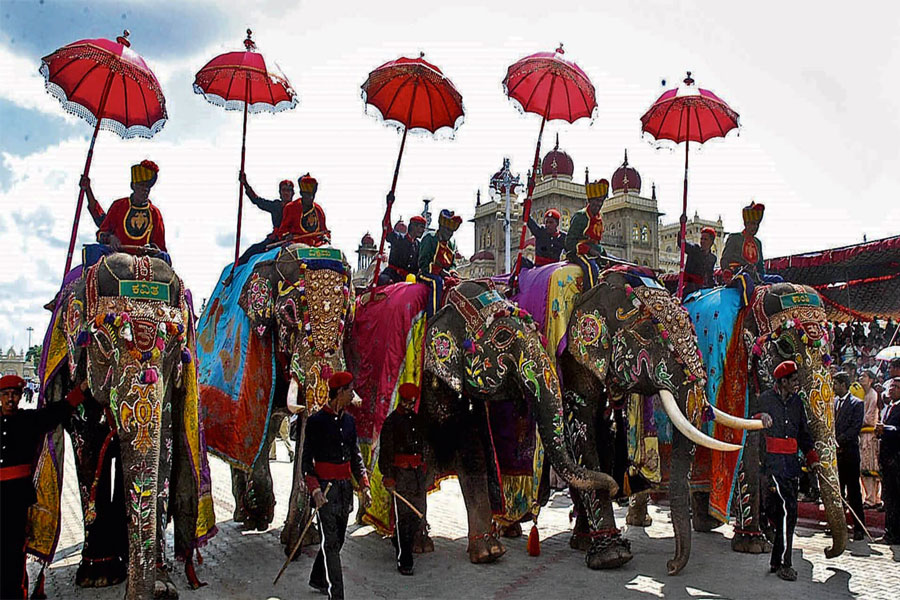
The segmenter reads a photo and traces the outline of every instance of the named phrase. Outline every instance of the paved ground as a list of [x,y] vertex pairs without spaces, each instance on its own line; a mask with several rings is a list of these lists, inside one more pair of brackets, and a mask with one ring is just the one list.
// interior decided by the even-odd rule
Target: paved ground
[[[730,551],[731,527],[724,526],[710,534],[694,534],[691,561],[680,576],[668,577],[664,567],[674,548],[668,510],[650,506],[654,524],[647,529],[629,528],[626,535],[632,542],[635,559],[618,571],[594,572],[585,567],[583,555],[568,548],[570,502],[566,494],[556,493],[540,516],[541,557],[528,557],[525,538],[506,541],[508,553],[494,565],[472,565],[467,561],[464,507],[458,485],[452,480],[429,498],[429,513],[436,553],[418,557],[415,577],[402,577],[394,570],[391,544],[366,527],[351,526],[343,553],[347,598],[570,598],[579,597],[646,598],[766,598],[790,597],[823,600],[833,598],[896,598],[900,584],[900,548],[854,541],[841,557],[827,561],[822,551],[830,543],[822,532],[799,528],[794,548],[794,565],[800,577],[796,583],[783,582],[767,572],[768,557],[736,554]],[[306,585],[314,553],[310,550],[289,568],[276,587],[271,584],[285,557],[277,540],[286,509],[291,469],[284,446],[278,445],[279,460],[272,463],[278,498],[274,526],[265,532],[247,532],[231,520],[233,507],[227,465],[215,458],[210,459],[220,532],[202,551],[205,563],[197,567],[199,577],[210,585],[191,592],[180,567],[173,577],[184,600],[285,598],[323,598]],[[124,585],[102,590],[76,588],[74,581],[82,535],[80,509],[73,477],[68,477],[64,494],[63,535],[56,561],[48,571],[46,590],[50,598],[117,600],[124,594]],[[624,523],[624,509],[615,509],[620,524]],[[29,566],[33,578],[37,565]],[[68,464],[67,475],[74,473]]]

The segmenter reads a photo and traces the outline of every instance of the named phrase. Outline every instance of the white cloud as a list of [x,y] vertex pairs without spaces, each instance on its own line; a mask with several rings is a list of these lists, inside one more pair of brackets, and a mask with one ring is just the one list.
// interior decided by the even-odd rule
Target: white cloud
[[0,44],[0,97],[20,107],[64,119],[69,122],[76,122],[77,118],[61,109],[60,102],[45,91],[45,80],[38,70],[40,63],[35,63],[33,59],[16,54],[7,46]]

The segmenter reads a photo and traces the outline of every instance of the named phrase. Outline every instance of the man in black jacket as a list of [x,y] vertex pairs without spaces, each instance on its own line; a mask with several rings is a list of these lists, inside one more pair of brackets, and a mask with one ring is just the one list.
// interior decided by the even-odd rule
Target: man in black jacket
[[[251,202],[261,210],[270,214],[273,231],[281,225],[284,207],[293,200],[294,192],[294,185],[292,181],[287,179],[279,182],[279,198],[275,200],[269,200],[258,196],[247,181],[245,173],[241,172],[239,176],[239,181],[246,191]],[[253,256],[266,251],[268,245],[277,241],[271,232],[262,241],[252,245],[244,252],[238,261],[238,265],[243,265]]]
[[[358,444],[354,418],[344,410],[353,400],[352,374],[343,371],[334,374],[329,380],[329,403],[308,419],[303,449],[302,472],[318,512],[321,545],[314,562],[309,582],[311,587],[328,594],[330,599],[344,599],[344,593],[340,555],[353,502],[353,487],[351,477],[355,478],[360,489],[362,505],[367,508],[371,502],[368,479]],[[330,482],[331,486],[326,498],[324,490]]]
[[859,436],[864,416],[864,403],[850,393],[850,375],[841,371],[834,376],[835,409],[834,416],[835,434],[837,445],[837,465],[841,492],[853,510],[863,522],[854,521],[854,540],[862,540],[864,536],[863,527],[865,518],[863,509],[860,482],[860,459]]
[[762,393],[757,399],[758,418],[762,419],[765,429],[763,455],[763,473],[767,480],[766,514],[776,529],[769,570],[785,581],[795,581],[798,576],[792,566],[791,554],[794,529],[797,521],[797,496],[801,469],[798,454],[798,448],[805,454],[807,463],[812,468],[817,468],[819,460],[809,428],[803,404],[798,392],[800,383],[796,362],[784,361],[774,370],[775,388]]
[[378,286],[405,281],[409,274],[416,274],[418,270],[418,261],[419,241],[428,226],[425,218],[419,215],[414,215],[405,230],[401,228],[402,222],[398,222],[393,231],[387,234],[385,239],[391,246],[387,267],[379,275]]
[[[422,417],[414,410],[420,391],[414,383],[404,383],[398,388],[399,400],[397,409],[388,416],[381,429],[379,445],[379,467],[382,473],[384,486],[391,494],[395,492],[414,505],[423,516],[426,512],[426,490],[424,452],[424,431]],[[392,540],[395,546],[398,571],[403,575],[413,575],[413,539],[424,524],[424,517],[418,517],[402,500],[393,497],[395,534]]]
[[0,598],[27,598],[27,575],[25,565],[26,524],[28,520],[28,509],[37,499],[32,479],[32,467],[35,456],[45,434],[63,422],[71,414],[72,408],[84,401],[83,385],[75,387],[64,402],[58,402],[37,410],[20,410],[18,406],[25,386],[25,380],[15,375],[7,375],[0,378],[0,401],[2,405],[2,416],[0,422],[0,531]]
[[889,395],[888,399],[890,403],[883,410],[881,423],[876,424],[875,434],[880,439],[879,462],[882,474],[882,494],[885,511],[885,532],[881,542],[892,545],[900,545],[900,376],[895,376],[890,381]]

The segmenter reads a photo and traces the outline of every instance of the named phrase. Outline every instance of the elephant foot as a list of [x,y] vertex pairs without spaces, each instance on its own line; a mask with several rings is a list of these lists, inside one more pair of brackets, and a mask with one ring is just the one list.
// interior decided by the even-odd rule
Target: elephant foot
[[488,533],[469,537],[468,552],[470,561],[474,564],[482,564],[494,562],[505,553],[505,548],[492,536]]
[[76,584],[80,587],[106,587],[120,584],[127,579],[127,571],[125,559],[114,557],[107,559],[94,559],[82,558],[76,573]]
[[590,536],[587,532],[573,531],[572,535],[569,541],[569,546],[573,549],[585,552],[590,549],[592,540]]
[[239,523],[244,523],[247,518],[247,513],[241,507],[237,506],[236,507],[233,514],[233,518],[234,522]]
[[767,553],[771,551],[772,547],[762,534],[735,534],[731,542],[731,547],[734,552],[757,554]]
[[636,504],[632,503],[626,515],[626,524],[629,525],[639,527],[649,527],[653,521],[647,512],[647,508],[646,503],[640,504]]
[[617,533],[594,537],[586,555],[586,563],[589,568],[596,570],[618,568],[632,559],[633,555],[630,549],[630,542]]
[[498,525],[498,529],[500,537],[508,538],[512,539],[521,537],[523,535],[522,528],[520,523],[514,523],[510,525]]
[[696,514],[692,516],[692,526],[694,531],[704,533],[709,532],[723,524],[723,523],[707,514],[696,515]]
[[175,600],[179,597],[177,589],[169,576],[168,568],[164,565],[156,567],[156,576],[154,584],[154,598],[159,599]]
[[420,530],[414,537],[413,542],[413,552],[417,554],[421,554],[434,552],[434,543],[427,531]]

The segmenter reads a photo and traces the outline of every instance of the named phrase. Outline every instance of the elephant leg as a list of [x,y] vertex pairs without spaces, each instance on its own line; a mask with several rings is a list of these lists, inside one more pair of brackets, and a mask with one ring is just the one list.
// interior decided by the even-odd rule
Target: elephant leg
[[[608,493],[601,490],[581,490],[580,495],[581,504],[579,514],[583,514],[587,524],[587,535],[590,541],[585,560],[588,567],[592,569],[603,569],[616,568],[628,562],[633,556],[630,550],[630,543],[622,536],[620,531],[616,526],[612,503]],[[566,392],[566,403],[565,430],[570,452],[575,458],[579,465],[592,469],[598,469],[601,465],[598,449],[598,428],[607,426],[599,417],[597,404],[585,400],[586,395],[571,390]],[[580,548],[585,544],[584,533],[578,530],[578,523],[570,543],[571,546]]]
[[673,435],[669,492],[671,516],[675,535],[676,548],[674,557],[667,562],[668,575],[674,575],[680,572],[688,562],[691,548],[690,499],[688,479],[694,448],[693,443],[678,431],[674,431]]
[[692,526],[694,531],[705,533],[711,531],[723,524],[709,514],[710,496],[709,492],[703,491],[693,491],[690,493],[691,503]]
[[244,471],[238,469],[232,466],[231,470],[232,492],[235,504],[235,508],[233,514],[233,520],[238,523],[244,523],[248,515],[247,510],[244,505],[248,484],[248,474]]
[[[311,498],[302,474],[303,448],[306,426],[306,417],[305,413],[299,418],[297,439],[295,444],[291,491],[287,513],[280,537],[280,541],[284,548],[285,554],[289,556],[298,542],[301,531],[311,517],[312,511]],[[315,545],[319,544],[321,539],[318,527],[309,527],[301,543],[302,546]],[[295,560],[299,559],[300,553],[295,554]]]
[[232,468],[232,490],[235,497],[235,516],[241,516],[246,528],[261,531],[265,531],[273,520],[275,501],[270,466],[265,450],[272,443],[278,428],[272,424],[273,418],[270,423],[263,445],[264,450],[257,458],[249,474],[243,474],[243,478],[238,476]]
[[[108,442],[102,457],[102,464],[99,471],[93,463],[94,476],[79,478],[88,495],[93,495],[92,511],[96,515],[91,522],[85,521],[85,536],[80,563],[76,572],[76,584],[81,587],[105,587],[118,584],[126,579],[127,531],[122,470],[118,440],[113,437]],[[94,440],[98,458],[105,439],[97,435]],[[80,456],[86,457],[88,453],[83,451]]]
[[649,515],[647,509],[650,496],[649,490],[633,494],[630,500],[629,507],[626,518],[626,524],[639,527],[649,527],[652,523],[652,519]]
[[487,463],[484,446],[482,440],[485,433],[478,422],[479,416],[487,418],[483,411],[477,411],[465,419],[458,431],[465,431],[459,446],[458,477],[466,507],[468,527],[468,552],[471,563],[484,563],[496,561],[506,550],[495,536],[492,526],[492,514],[488,490]]
[[591,543],[590,529],[580,491],[570,487],[569,489],[573,504],[573,511],[575,518],[575,523],[569,543],[571,548],[585,552],[590,549]]
[[742,460],[738,467],[738,479],[732,503],[734,519],[734,536],[731,542],[732,551],[755,554],[771,552],[771,545],[766,539],[762,530],[763,522],[761,518],[760,511],[759,444],[759,432],[748,432]]

